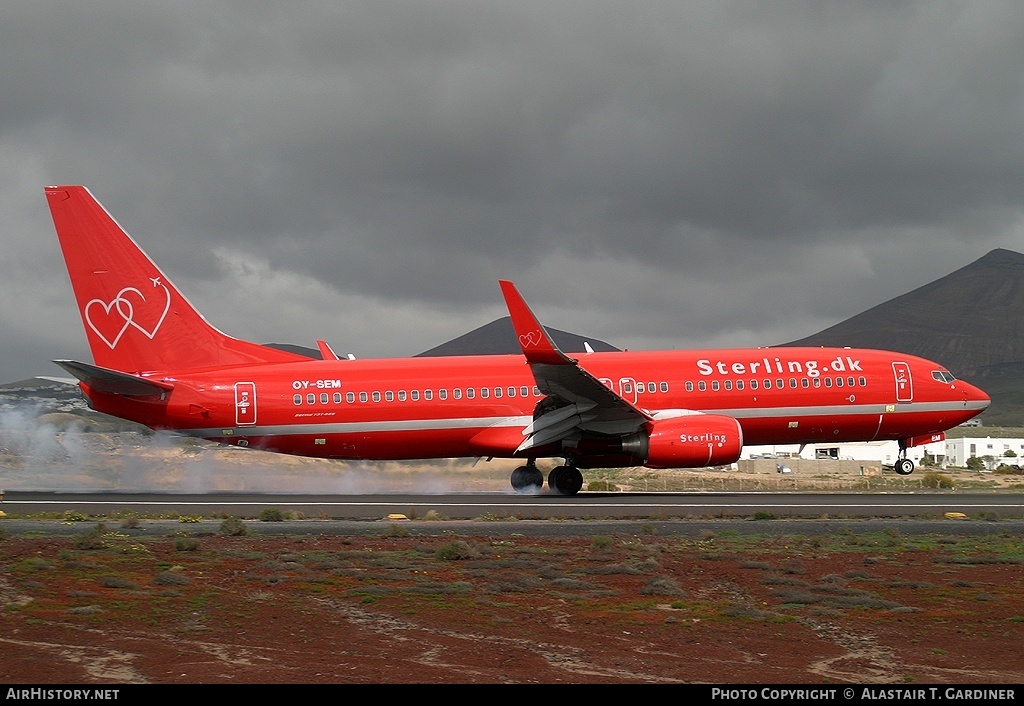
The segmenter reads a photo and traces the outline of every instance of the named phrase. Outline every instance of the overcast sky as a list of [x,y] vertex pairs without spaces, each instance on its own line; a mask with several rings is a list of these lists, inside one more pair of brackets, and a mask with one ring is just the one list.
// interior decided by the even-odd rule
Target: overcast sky
[[1024,4],[1016,2],[724,2],[395,1],[343,2],[32,2],[4,2],[0,21],[0,382],[63,373],[48,361],[66,357],[90,360],[43,193],[46,183],[84,183],[214,325],[238,338],[309,345],[324,337],[338,352],[367,357],[413,355],[505,315],[497,279],[512,278],[545,324],[633,349],[770,345],[807,336],[974,261],[996,246],[1024,252]]

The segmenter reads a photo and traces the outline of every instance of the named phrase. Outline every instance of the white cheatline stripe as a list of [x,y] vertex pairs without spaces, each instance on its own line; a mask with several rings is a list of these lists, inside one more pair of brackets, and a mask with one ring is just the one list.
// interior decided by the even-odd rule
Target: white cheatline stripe
[[[395,431],[439,431],[444,430],[501,427],[525,428],[534,421],[531,416],[461,417],[434,419],[416,419],[377,421],[307,423],[238,427],[239,433],[228,427],[203,428],[178,430],[182,434],[206,438],[217,438],[239,434],[246,436],[275,436],[305,434],[341,434]],[[862,404],[694,410],[685,410],[732,416],[742,421],[746,420],[845,415],[859,415],[870,416],[966,410],[983,408],[984,404],[948,401],[900,403],[894,406],[883,404]],[[670,412],[679,410],[657,410],[661,412]]]

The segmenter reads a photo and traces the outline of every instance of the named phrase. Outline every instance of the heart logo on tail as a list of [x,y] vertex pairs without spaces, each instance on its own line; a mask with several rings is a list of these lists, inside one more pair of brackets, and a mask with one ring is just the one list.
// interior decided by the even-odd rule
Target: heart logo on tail
[[519,336],[520,345],[525,348],[538,345],[543,340],[540,330],[536,330]]
[[160,282],[160,278],[152,278],[153,288],[160,287],[163,291],[163,296],[152,293],[149,299],[136,287],[125,287],[109,302],[99,299],[89,300],[84,309],[84,319],[89,327],[110,349],[114,350],[129,328],[135,328],[151,340],[156,336],[170,309],[171,296],[167,287]]

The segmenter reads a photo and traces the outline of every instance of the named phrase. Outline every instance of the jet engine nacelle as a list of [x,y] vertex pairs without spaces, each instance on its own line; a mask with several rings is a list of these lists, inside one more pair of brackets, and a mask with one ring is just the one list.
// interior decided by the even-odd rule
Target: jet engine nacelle
[[708,414],[696,414],[687,416],[654,421],[647,424],[643,430],[623,440],[623,451],[632,455],[649,468],[688,468],[731,464],[738,460],[742,449],[742,431],[736,419],[724,415]]

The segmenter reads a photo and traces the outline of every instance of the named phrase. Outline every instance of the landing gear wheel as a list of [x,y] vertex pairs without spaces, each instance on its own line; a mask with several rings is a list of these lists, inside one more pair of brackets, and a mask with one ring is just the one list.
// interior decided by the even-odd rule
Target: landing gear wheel
[[896,473],[903,475],[910,475],[914,470],[915,466],[912,460],[905,458],[898,458],[893,467]]
[[581,490],[583,483],[583,477],[580,471],[574,466],[558,466],[551,471],[548,477],[548,484],[550,489],[562,495],[575,495]]
[[528,462],[528,464],[517,468],[512,472],[510,481],[513,488],[517,493],[535,493],[540,491],[543,486],[544,480],[543,475],[532,462]]

